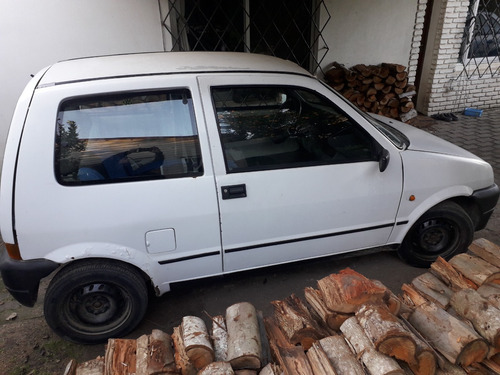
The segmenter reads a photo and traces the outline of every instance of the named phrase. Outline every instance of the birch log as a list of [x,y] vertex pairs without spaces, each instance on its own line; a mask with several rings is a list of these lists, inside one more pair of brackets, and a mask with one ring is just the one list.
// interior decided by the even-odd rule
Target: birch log
[[416,363],[416,344],[411,334],[397,319],[388,309],[385,305],[367,304],[360,307],[355,316],[368,337],[378,351],[392,357],[399,359],[408,363]]
[[177,373],[177,369],[176,369],[171,336],[160,330],[154,329],[150,335],[143,335],[136,340],[136,375],[152,375],[160,373],[164,374],[173,373]]
[[491,284],[487,283],[482,285],[477,289],[478,293],[490,303],[498,309],[500,309],[500,285],[496,284]]
[[354,350],[368,370],[371,375],[398,374],[404,375],[404,372],[395,360],[375,350],[375,348],[370,340],[365,334],[362,328],[355,317],[352,317],[345,321],[340,328],[341,331],[354,349]]
[[478,335],[474,330],[465,323],[451,315],[431,302],[417,306],[409,317],[409,321],[427,340],[433,347],[452,363],[457,365],[468,366],[472,363],[482,361],[488,352],[488,346],[485,340]]
[[185,316],[182,321],[181,328],[182,337],[186,353],[190,360],[198,370],[199,370],[214,361],[214,353],[205,323],[201,318],[193,316]]
[[212,325],[212,338],[214,346],[215,361],[219,362],[227,360],[227,352],[228,348],[227,337],[227,330],[224,318],[222,315],[213,317]]
[[453,293],[451,289],[439,279],[431,273],[427,272],[413,279],[412,282],[413,287],[417,289],[420,293],[426,297],[426,299],[431,301],[437,304],[440,308],[446,309],[449,305],[449,301]]
[[229,362],[212,362],[200,370],[197,375],[234,375],[234,372]]
[[342,335],[334,335],[336,336],[331,336],[321,339],[319,342],[324,351],[338,374],[361,375],[365,375],[365,372],[346,342]]
[[247,302],[243,302],[232,305],[226,309],[226,322],[228,337],[228,348],[227,359],[235,370],[244,368],[257,369],[261,368],[261,341],[257,316],[254,306]]
[[104,373],[104,368],[105,366],[103,357],[99,357],[97,358],[78,365],[76,366],[74,375],[103,375]]
[[451,305],[460,316],[471,321],[476,331],[492,345],[495,349],[500,350],[500,310],[490,304],[476,291],[472,289],[465,289],[455,293],[451,299]]

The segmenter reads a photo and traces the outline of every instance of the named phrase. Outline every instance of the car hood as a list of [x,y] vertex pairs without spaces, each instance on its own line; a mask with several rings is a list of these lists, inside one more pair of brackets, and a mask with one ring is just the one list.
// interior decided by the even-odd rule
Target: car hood
[[409,140],[409,145],[406,150],[436,153],[471,158],[476,159],[480,159],[480,158],[468,151],[456,145],[422,130],[410,125],[378,115],[371,115],[376,119],[402,132]]

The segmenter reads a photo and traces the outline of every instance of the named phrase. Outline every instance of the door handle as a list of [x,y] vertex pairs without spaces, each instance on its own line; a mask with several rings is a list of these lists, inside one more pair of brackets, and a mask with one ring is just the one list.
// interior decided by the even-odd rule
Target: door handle
[[223,186],[221,187],[222,195],[222,199],[224,200],[228,199],[243,198],[247,196],[246,188],[246,184],[238,184],[240,185]]

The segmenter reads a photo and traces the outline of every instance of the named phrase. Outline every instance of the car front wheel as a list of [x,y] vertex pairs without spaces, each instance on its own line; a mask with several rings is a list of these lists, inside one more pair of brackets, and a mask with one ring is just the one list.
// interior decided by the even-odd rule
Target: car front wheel
[[134,268],[126,264],[98,259],[68,265],[55,275],[48,287],[44,302],[44,312],[47,323],[60,336],[75,342],[89,344],[104,342],[111,337],[121,337],[133,330],[144,317],[148,301],[148,292],[145,280]]
[[400,257],[408,263],[418,267],[427,267],[440,256],[445,259],[449,259],[456,254],[466,251],[473,238],[474,230],[474,226],[472,220],[462,207],[455,203],[451,202],[444,202],[432,208],[421,217],[412,227],[403,241],[399,250]]

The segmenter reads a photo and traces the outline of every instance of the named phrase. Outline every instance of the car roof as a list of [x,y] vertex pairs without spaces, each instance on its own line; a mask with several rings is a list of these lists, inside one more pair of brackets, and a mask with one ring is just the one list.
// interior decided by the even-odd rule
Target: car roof
[[75,59],[58,62],[48,68],[40,81],[39,86],[53,85],[74,82],[112,78],[147,75],[222,72],[267,72],[297,74],[311,76],[309,72],[292,62],[271,56],[247,53],[229,52],[160,52],[154,53],[115,55]]

